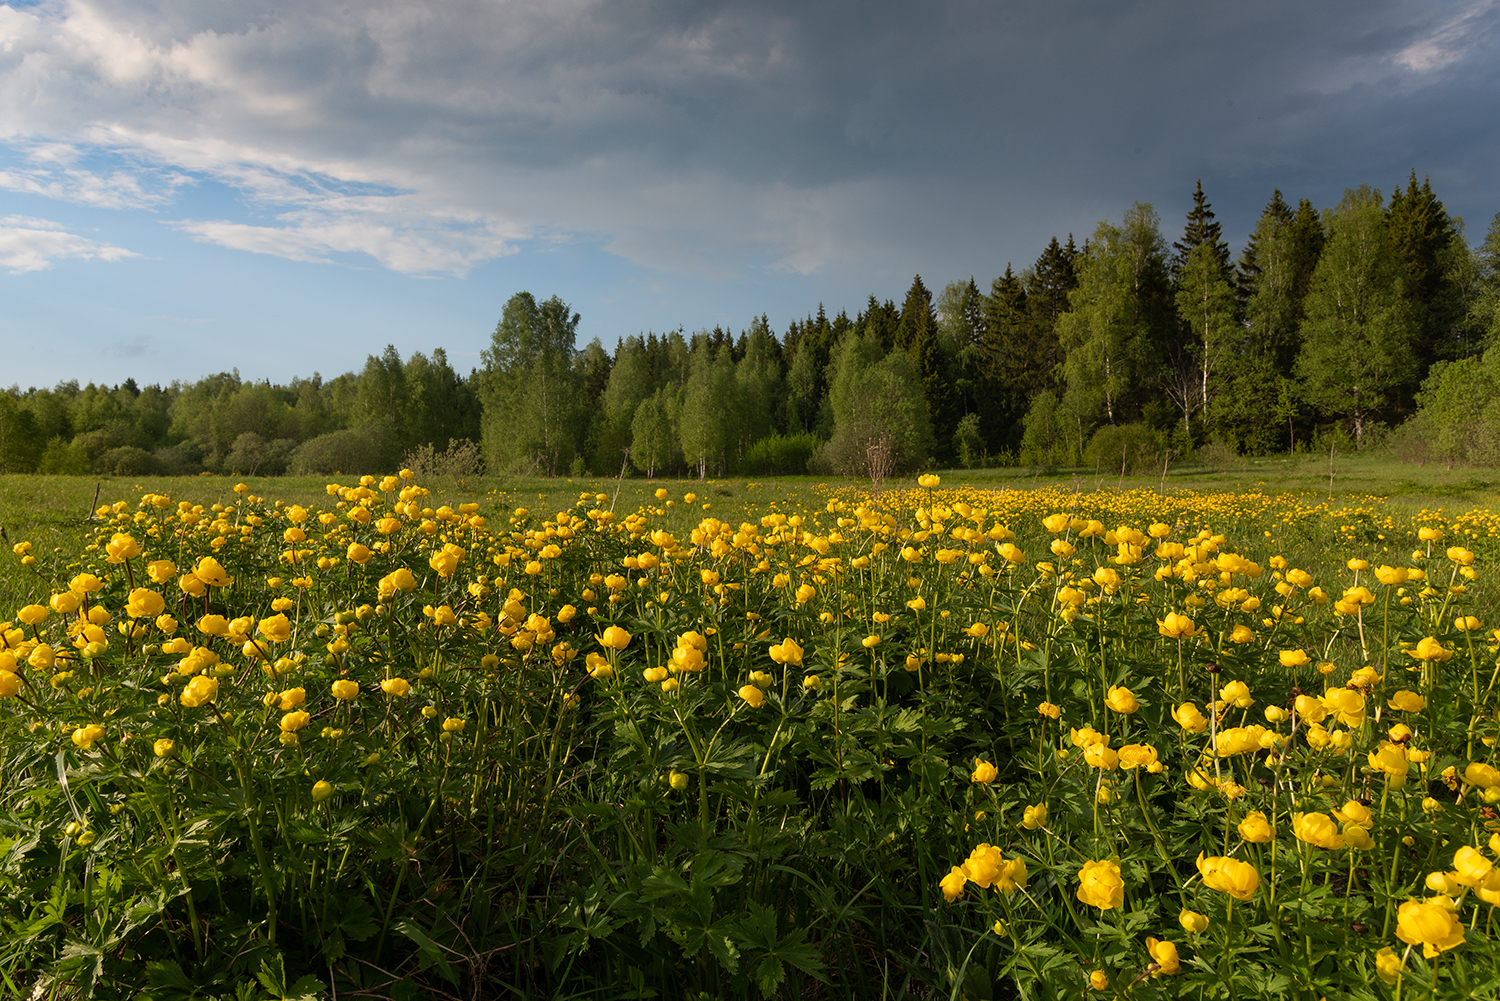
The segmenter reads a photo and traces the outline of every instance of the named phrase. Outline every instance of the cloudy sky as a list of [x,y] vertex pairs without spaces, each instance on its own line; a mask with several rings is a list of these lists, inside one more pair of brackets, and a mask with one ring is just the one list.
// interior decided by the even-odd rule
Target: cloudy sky
[[1236,253],[1274,188],[1325,207],[1361,181],[1388,191],[1414,168],[1480,241],[1500,205],[1500,0],[1275,0],[1240,4],[1135,0],[857,2],[654,0],[0,0],[0,384],[190,380],[225,369],[272,380],[355,369],[389,342],[404,354],[442,346],[461,369],[473,366],[510,294],[559,295],[582,314],[581,339],[722,324],[737,331],[763,311],[777,330],[818,308],[858,310],[870,294],[899,300],[917,272],[932,289],[972,275],[985,287],[1008,264],[1029,265],[1052,234],[1084,236],[1140,199],[1158,208],[1168,240],[1177,237],[1199,177]]

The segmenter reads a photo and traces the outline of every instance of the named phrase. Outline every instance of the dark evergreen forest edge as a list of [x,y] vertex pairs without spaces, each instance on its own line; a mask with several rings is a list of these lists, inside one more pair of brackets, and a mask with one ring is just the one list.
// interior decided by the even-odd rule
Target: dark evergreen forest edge
[[1153,207],[1136,202],[1118,223],[1103,221],[1083,243],[1053,238],[1030,267],[1006,270],[983,291],[973,279],[948,283],[935,296],[917,276],[900,305],[871,296],[858,315],[816,313],[776,334],[762,315],[745,330],[652,333],[576,348],[580,316],[555,296],[541,302],[525,291],[510,297],[479,367],[461,375],[440,348],[403,359],[394,347],[368,357],[361,372],[274,385],[223,372],[192,383],[11,389],[0,393],[0,471],[129,475],[329,473],[388,469],[399,463],[429,474],[724,474],[888,474],[922,466],[1087,465],[1136,470],[1195,453],[1257,455],[1313,450],[1384,450],[1405,461],[1500,465],[1500,212],[1479,247],[1469,246],[1461,223],[1414,173],[1389,197],[1363,184],[1323,211],[1274,193],[1240,254],[1234,259],[1199,183],[1180,239],[1168,245]]

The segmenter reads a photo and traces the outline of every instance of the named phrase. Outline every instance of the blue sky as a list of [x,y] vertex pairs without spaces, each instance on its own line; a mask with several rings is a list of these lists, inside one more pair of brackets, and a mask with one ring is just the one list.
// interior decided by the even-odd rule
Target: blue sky
[[460,369],[476,365],[506,299],[517,290],[562,297],[581,313],[580,337],[605,341],[649,329],[742,328],[763,311],[777,330],[823,305],[856,313],[870,293],[899,300],[916,272],[933,288],[973,275],[984,287],[1009,264],[1029,265],[1052,235],[1083,237],[1139,199],[1155,205],[1168,241],[1176,237],[1199,177],[1236,252],[1273,189],[1329,207],[1346,187],[1368,182],[1387,192],[1415,168],[1480,241],[1500,205],[1500,0],[1277,2],[1237,5],[1172,2],[647,2],[584,0],[368,0],[0,0],[0,383],[167,382],[230,369],[272,381],[355,369],[389,342],[404,354],[443,346]]

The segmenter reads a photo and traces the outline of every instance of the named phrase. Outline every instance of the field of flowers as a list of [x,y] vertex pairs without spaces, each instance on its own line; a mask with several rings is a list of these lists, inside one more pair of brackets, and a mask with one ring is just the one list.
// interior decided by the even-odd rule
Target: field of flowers
[[677,485],[629,512],[590,490],[564,510],[529,510],[491,498],[435,507],[427,489],[406,473],[331,485],[319,506],[264,499],[242,484],[210,506],[152,493],[103,506],[82,553],[13,548],[36,593],[0,630],[0,981],[9,996],[198,998],[429,997],[1449,998],[1500,994],[1492,908],[1500,902],[1499,619],[1491,576],[1500,518],[1491,512],[1392,514],[1376,499],[1336,507],[1297,495],[945,489],[935,476],[873,498],[851,487],[824,488],[817,506],[763,498],[755,515],[721,522],[702,486]]

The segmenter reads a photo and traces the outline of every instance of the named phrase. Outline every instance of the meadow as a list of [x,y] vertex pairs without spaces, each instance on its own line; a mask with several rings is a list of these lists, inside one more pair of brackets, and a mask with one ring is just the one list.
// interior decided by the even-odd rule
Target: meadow
[[0,610],[0,982],[15,996],[196,998],[413,997],[1418,998],[1500,994],[1491,910],[1500,901],[1499,634],[1491,576],[1500,514],[1483,473],[1305,456],[1125,480],[1097,470],[960,472],[893,482],[565,480],[422,481],[408,474],[309,480],[0,478]]

